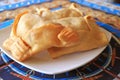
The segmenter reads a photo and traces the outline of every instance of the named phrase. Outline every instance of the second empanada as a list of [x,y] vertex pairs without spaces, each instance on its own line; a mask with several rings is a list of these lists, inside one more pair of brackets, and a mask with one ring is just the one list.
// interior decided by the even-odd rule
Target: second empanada
[[108,44],[108,40],[106,35],[105,34],[95,22],[95,21],[91,16],[87,16],[83,19],[85,19],[86,23],[88,26],[89,30],[84,29],[86,28],[81,28],[81,30],[79,26],[78,32],[79,31],[78,35],[79,34],[80,39],[77,45],[72,46],[68,47],[53,47],[48,49],[48,51],[50,55],[52,58],[56,58],[64,55],[69,54],[80,51],[85,51],[101,47]]

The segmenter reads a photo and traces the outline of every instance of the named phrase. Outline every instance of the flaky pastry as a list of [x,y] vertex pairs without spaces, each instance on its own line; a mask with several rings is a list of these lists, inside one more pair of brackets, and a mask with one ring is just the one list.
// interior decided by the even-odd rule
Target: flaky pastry
[[[23,61],[32,56],[42,51],[52,47],[65,47],[73,45],[79,40],[78,37],[78,33],[70,28],[67,28],[58,23],[55,23],[52,19],[58,19],[56,18],[58,16],[56,15],[55,15],[56,17],[51,18],[51,20],[49,17],[52,17],[47,15],[55,14],[61,12],[61,10],[57,12],[53,12],[49,13],[45,16],[39,14],[39,15],[26,12],[19,14],[15,19],[14,23],[13,23],[11,32],[10,36],[3,44],[4,48],[10,51],[11,51],[13,57],[18,60],[21,61]],[[58,15],[59,17],[60,18],[64,17],[68,17],[68,15],[65,14],[67,13],[62,13]],[[76,11],[75,13],[74,10],[72,14],[71,12],[69,15],[70,16],[76,16],[76,13],[80,13],[78,12]],[[72,12],[73,9],[65,9],[68,11]],[[64,34],[68,34],[69,35],[64,35]],[[81,16],[80,14],[78,15]]]
[[16,59],[20,61],[23,61],[36,54],[40,53],[41,51],[48,50],[49,54],[54,58],[67,54],[78,51],[83,51],[92,49],[100,47],[105,45],[108,44],[108,41],[106,36],[95,23],[94,19],[90,16],[83,16],[83,14],[73,5],[68,8],[66,8],[59,10],[55,11],[51,11],[48,9],[42,9],[38,10],[38,13],[36,14],[25,12],[20,14],[16,17],[14,22],[12,26],[12,30],[11,31],[10,36],[3,44],[4,48],[8,50],[12,53],[12,56]]
[[[82,22],[83,25],[79,25],[79,28],[74,26],[73,29],[74,27],[77,32],[78,32],[79,38],[79,42],[75,45],[67,47],[53,47],[48,49],[48,51],[52,58],[56,58],[62,56],[66,54],[69,54],[80,51],[85,51],[101,47],[108,44],[107,35],[106,37],[105,33],[103,33],[98,25],[96,24],[94,19],[90,16],[85,16],[84,19],[85,22],[86,20],[86,24]],[[85,29],[85,25],[88,26],[88,29]],[[79,21],[78,25],[80,23]],[[67,25],[67,24],[68,23],[64,24]]]

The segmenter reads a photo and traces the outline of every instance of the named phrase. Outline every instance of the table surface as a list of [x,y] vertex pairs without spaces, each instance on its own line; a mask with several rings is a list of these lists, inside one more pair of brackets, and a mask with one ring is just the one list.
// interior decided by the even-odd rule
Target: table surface
[[[112,47],[113,52],[110,54],[109,53],[109,47],[104,51],[102,53],[98,58],[96,58],[95,64],[91,63],[92,64],[87,64],[84,66],[68,72],[60,74],[54,75],[49,75],[37,72],[27,68],[19,64],[12,60],[1,51],[0,52],[0,80],[78,80],[82,78],[84,80],[120,80],[120,43],[118,37],[114,36],[113,36],[111,41],[110,44]],[[28,1],[26,0],[1,0],[0,2],[0,6],[3,6],[13,4],[20,2]],[[0,25],[1,26],[0,28],[3,28],[7,26],[6,24],[10,25],[13,21],[10,21],[6,22],[1,22]],[[104,55],[110,55],[109,57],[103,56]],[[90,75],[90,77],[89,78],[85,75]],[[95,1],[93,0],[87,0],[90,1]],[[109,61],[110,59],[110,63]]]

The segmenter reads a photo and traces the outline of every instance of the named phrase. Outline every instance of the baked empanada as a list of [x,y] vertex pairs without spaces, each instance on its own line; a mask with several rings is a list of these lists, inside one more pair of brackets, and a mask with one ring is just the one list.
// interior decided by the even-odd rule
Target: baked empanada
[[67,54],[78,51],[83,51],[92,49],[100,47],[105,45],[108,44],[108,41],[106,36],[95,23],[94,19],[90,16],[84,16],[83,18],[83,14],[73,5],[68,8],[66,8],[59,10],[55,11],[51,11],[47,9],[40,9],[39,13],[38,14],[34,14],[26,12],[20,14],[16,17],[14,22],[12,26],[12,30],[11,31],[10,36],[3,44],[4,48],[8,50],[12,53],[12,56],[16,59],[20,61],[23,61],[36,54],[40,53],[41,51],[48,50],[49,54],[54,58]]
[[[81,25],[79,25],[79,29],[78,30],[78,26],[76,30],[78,32],[79,36],[79,41],[77,45],[75,45],[68,47],[53,47],[48,49],[48,51],[50,55],[52,58],[56,58],[62,56],[66,54],[69,54],[75,52],[81,51],[85,51],[101,47],[108,44],[108,40],[107,37],[104,32],[101,31],[100,27],[96,24],[94,19],[90,16],[85,16],[84,18],[86,22],[86,24],[82,24],[85,25],[87,24],[88,28],[88,30],[87,30],[84,28],[80,29],[80,27],[85,27]],[[75,26],[74,28],[76,28]]]
[[[52,47],[65,47],[70,46],[75,44],[79,41],[78,34],[78,33],[70,28],[67,28],[61,25],[62,24],[55,23],[51,21],[46,21],[38,15],[33,14],[29,13],[22,13],[17,16],[13,24],[13,25],[10,36],[4,43],[3,46],[12,53],[13,57],[20,61],[22,61],[42,51]],[[66,34],[68,35],[65,35]]]

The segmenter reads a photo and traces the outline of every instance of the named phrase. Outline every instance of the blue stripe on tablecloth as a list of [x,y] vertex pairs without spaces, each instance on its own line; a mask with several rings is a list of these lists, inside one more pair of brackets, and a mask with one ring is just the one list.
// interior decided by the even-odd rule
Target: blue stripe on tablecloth
[[10,20],[8,20],[0,23],[0,29],[10,26],[13,22],[15,20],[12,19]]
[[20,2],[8,5],[6,5],[0,6],[0,12],[4,11],[5,10],[10,10],[22,7],[28,6],[33,4],[37,4],[47,2],[53,1],[51,0],[28,0],[26,1]]
[[106,24],[102,22],[96,22],[97,24],[110,32],[114,33],[113,34],[119,38],[120,38],[120,30],[119,30],[112,26],[108,24]]
[[[120,16],[120,10],[114,8],[116,7],[116,6],[112,4],[104,2],[103,1],[102,5],[100,4],[89,2],[85,0],[70,0],[71,2],[75,2],[81,5],[89,7],[95,9],[103,11],[107,13],[108,13]],[[107,5],[109,5],[107,4],[112,5],[108,7]]]

